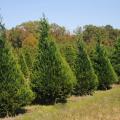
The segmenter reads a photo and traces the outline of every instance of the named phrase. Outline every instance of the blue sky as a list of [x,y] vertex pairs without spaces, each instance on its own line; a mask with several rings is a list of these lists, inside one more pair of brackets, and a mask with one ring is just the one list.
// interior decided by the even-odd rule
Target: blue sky
[[0,0],[0,8],[1,8],[0,12],[2,15],[7,28],[9,28],[13,27],[18,24],[31,20],[39,20],[39,19],[42,15],[43,11],[44,12],[48,19],[50,23],[53,22],[58,23],[56,24],[62,25],[66,27],[71,30],[75,29],[78,26],[82,26],[88,24],[92,24],[100,26],[103,25],[110,24],[116,28],[120,28],[120,0]]

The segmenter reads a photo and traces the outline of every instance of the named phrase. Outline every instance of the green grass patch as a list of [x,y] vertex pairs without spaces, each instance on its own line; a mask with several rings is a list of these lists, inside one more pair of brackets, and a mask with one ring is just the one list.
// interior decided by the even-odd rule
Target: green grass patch
[[113,89],[106,91],[97,91],[93,96],[89,96],[77,97],[73,96],[69,98],[67,103],[65,104],[59,104],[47,106],[43,105],[44,106],[39,105],[33,106],[28,106],[24,108],[28,111],[24,114],[22,114],[17,116],[13,118],[5,118],[5,120],[120,120],[120,86],[114,86]]

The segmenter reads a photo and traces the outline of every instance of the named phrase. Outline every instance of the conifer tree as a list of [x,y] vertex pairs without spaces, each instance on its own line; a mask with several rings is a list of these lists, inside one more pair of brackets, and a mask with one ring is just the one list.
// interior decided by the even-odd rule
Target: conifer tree
[[75,72],[75,62],[76,58],[77,54],[76,56],[77,52],[76,47],[75,47],[71,45],[70,45],[66,47],[65,46],[64,55],[66,59],[66,60],[70,66],[73,72]]
[[28,67],[26,63],[25,57],[23,52],[22,49],[17,50],[18,54],[17,52],[18,56],[18,60],[21,70],[24,75],[25,78],[28,79],[29,79],[30,73]]
[[34,72],[32,79],[32,84],[33,90],[36,94],[36,98],[35,102],[41,103],[42,104],[53,104],[56,102],[65,102],[67,97],[71,92],[73,88],[74,83],[76,79],[69,66],[65,60],[61,55],[55,43],[49,35],[49,25],[46,19],[44,17],[40,22],[40,36],[38,50],[38,54],[36,60],[36,61],[34,64],[33,72]]
[[97,39],[96,49],[95,56],[93,58],[94,63],[93,64],[94,67],[97,75],[98,77],[99,82],[98,89],[102,89],[105,90],[109,89],[113,86],[111,86],[114,82],[118,81],[118,78],[112,66],[112,64],[111,64],[106,52],[105,48],[101,45],[99,35]]
[[98,81],[97,77],[92,66],[91,60],[90,59],[86,51],[85,45],[84,44],[82,40],[79,40],[77,46],[78,44],[78,50],[76,60],[76,71],[75,71],[76,73],[77,83],[75,87],[74,93],[77,95],[83,95],[92,94],[97,87]]
[[33,97],[33,94],[27,82],[26,83],[24,77],[16,60],[14,55],[13,54],[12,49],[10,45],[6,39],[5,29],[3,25],[0,22],[0,117],[2,117],[8,115],[14,115],[16,110],[22,106],[27,104],[30,103]]
[[32,71],[34,60],[37,52],[36,48],[32,48],[27,46],[23,48],[22,49],[26,63],[28,68],[30,72]]
[[117,43],[115,45],[115,49],[112,55],[111,60],[113,66],[118,76],[119,80],[118,82],[120,83],[120,37],[117,41]]

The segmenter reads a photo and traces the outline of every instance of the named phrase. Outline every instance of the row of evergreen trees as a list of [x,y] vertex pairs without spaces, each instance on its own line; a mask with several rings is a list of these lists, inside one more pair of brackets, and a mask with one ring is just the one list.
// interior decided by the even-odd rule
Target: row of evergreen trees
[[[79,38],[77,42],[77,49],[75,50],[71,46],[68,50],[66,60],[60,52],[60,51],[53,39],[49,33],[49,25],[47,20],[43,17],[39,24],[39,31],[40,35],[37,49],[36,58],[33,65],[30,70],[29,70],[22,52],[18,52],[19,58],[21,59],[17,59],[10,45],[7,40],[4,26],[0,23],[0,116],[13,115],[17,109],[32,102],[34,103],[47,104],[53,104],[57,102],[66,102],[67,97],[72,94],[77,95],[89,95],[93,93],[97,89],[109,89],[113,83],[117,82],[118,80],[117,76],[113,68],[107,55],[104,47],[100,43],[98,39],[95,51],[91,57],[88,56],[85,46],[84,42]],[[119,77],[120,75],[120,65],[118,60],[118,56],[120,56],[120,52],[118,52],[120,49],[120,41],[118,46],[116,46],[115,55],[112,59],[112,62]]]

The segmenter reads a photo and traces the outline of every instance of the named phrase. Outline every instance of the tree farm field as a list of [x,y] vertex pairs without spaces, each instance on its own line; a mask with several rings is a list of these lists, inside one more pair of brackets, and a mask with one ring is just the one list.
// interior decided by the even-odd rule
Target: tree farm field
[[27,112],[23,114],[19,114],[18,116],[11,118],[5,118],[1,120],[120,120],[120,85],[115,85],[111,90],[105,91],[96,91],[93,96],[89,96],[77,97],[71,96],[73,97],[68,98],[68,102],[65,104],[64,104],[59,103],[59,104],[44,106],[46,105],[34,105],[25,107],[26,111]]
[[97,1],[97,2],[88,0],[68,1],[47,1],[37,0],[39,1],[32,0],[28,1],[22,0],[18,1],[14,0],[12,2],[1,0],[0,5],[0,120],[120,120],[120,20],[120,16],[117,14],[120,8],[120,2],[110,1]]

